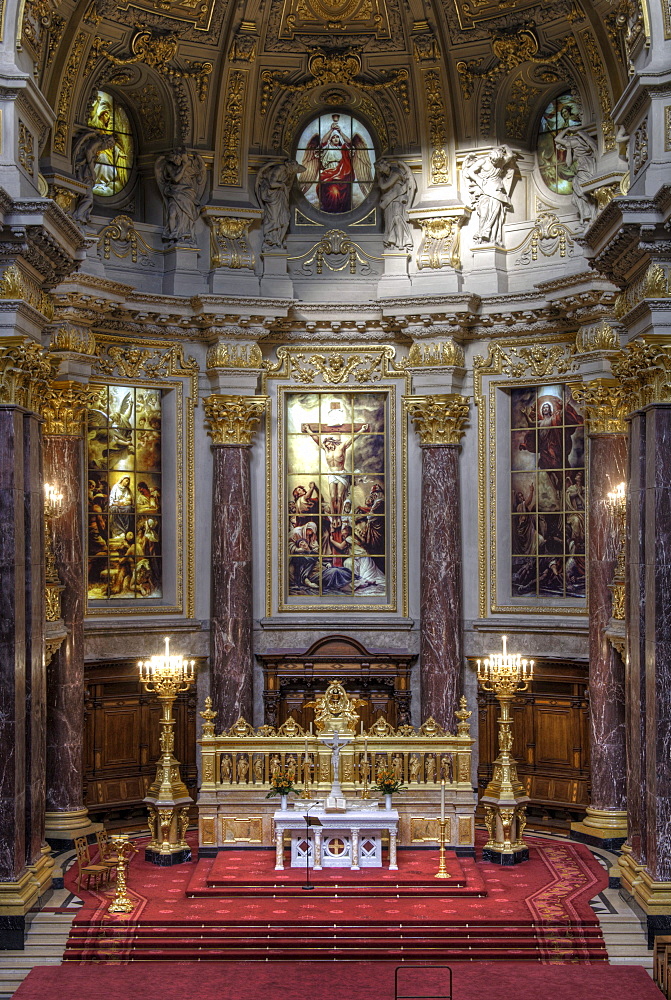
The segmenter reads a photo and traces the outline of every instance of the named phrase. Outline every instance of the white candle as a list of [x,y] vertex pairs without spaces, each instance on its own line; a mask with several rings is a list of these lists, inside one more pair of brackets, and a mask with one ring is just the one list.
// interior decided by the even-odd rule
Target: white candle
[[445,818],[445,780],[443,777],[441,784],[441,822],[444,822]]

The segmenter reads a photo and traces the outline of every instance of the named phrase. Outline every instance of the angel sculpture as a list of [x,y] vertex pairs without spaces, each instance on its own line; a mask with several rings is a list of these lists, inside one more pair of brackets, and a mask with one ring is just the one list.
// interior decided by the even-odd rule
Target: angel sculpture
[[384,158],[377,161],[375,169],[375,177],[380,190],[380,206],[382,210],[384,226],[383,246],[401,250],[411,250],[413,246],[413,238],[409,223],[408,210],[411,206],[416,192],[416,183],[411,170],[403,161]]
[[305,173],[300,179],[300,187],[303,194],[307,194],[314,184],[314,196],[308,199],[323,212],[332,214],[349,212],[360,204],[371,190],[373,182],[373,168],[370,156],[370,145],[357,131],[348,137],[338,114],[333,114],[331,123],[324,136],[320,138],[319,125],[315,122],[315,132],[307,142],[302,161]]
[[73,148],[73,170],[75,177],[86,185],[87,190],[80,198],[72,216],[75,221],[83,225],[89,222],[93,205],[93,189],[96,182],[96,163],[101,153],[114,149],[115,145],[115,136],[110,133],[106,134],[95,130],[85,130],[78,137]]
[[187,151],[185,147],[179,147],[170,152],[158,157],[155,164],[155,176],[164,201],[166,221],[162,236],[165,242],[174,243],[181,241],[193,244],[195,240],[195,224],[199,215],[199,203],[205,186],[206,168],[202,157],[197,153]]
[[469,207],[476,210],[479,223],[478,231],[473,238],[475,243],[503,245],[503,228],[507,210],[512,208],[510,196],[518,155],[505,145],[493,149],[487,156],[468,155],[463,162],[462,175],[467,184]]
[[286,238],[290,223],[290,200],[291,188],[298,173],[302,172],[304,168],[291,158],[267,162],[258,172],[256,182],[256,195],[259,203],[263,210],[263,228],[264,248],[273,248],[284,249],[286,245]]

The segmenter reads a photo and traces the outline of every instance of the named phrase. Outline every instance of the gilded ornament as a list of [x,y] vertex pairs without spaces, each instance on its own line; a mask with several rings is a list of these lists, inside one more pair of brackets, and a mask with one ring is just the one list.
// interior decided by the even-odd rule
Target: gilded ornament
[[229,59],[232,61],[252,63],[255,60],[257,51],[258,37],[255,33],[255,28],[251,24],[251,29],[241,30],[234,36],[229,52]]
[[466,428],[470,405],[468,397],[458,394],[447,394],[420,396],[408,396],[404,398],[404,407],[413,420],[422,445],[459,445]]
[[236,344],[230,345],[220,343],[212,345],[208,348],[206,366],[207,370],[226,369],[260,369],[263,361],[261,349],[257,344]]
[[531,28],[526,28],[510,33],[492,33],[491,47],[497,62],[488,70],[481,68],[481,60],[467,62],[462,60],[457,62],[456,66],[464,98],[468,100],[472,96],[475,84],[479,80],[494,82],[501,76],[526,63],[538,66],[547,66],[556,64],[567,54],[573,41],[573,35],[566,39],[560,49],[546,55],[538,55],[539,45],[537,37]]
[[135,379],[142,376],[152,379],[174,375],[191,377],[193,389],[194,401],[197,397],[197,379],[199,368],[197,361],[191,356],[184,362],[182,345],[163,345],[159,348],[149,347],[135,347],[125,344],[119,344],[102,339],[96,346],[96,360],[94,364],[94,372],[105,376]]
[[427,344],[414,343],[409,350],[407,358],[399,362],[399,367],[415,368],[452,367],[464,367],[465,361],[463,348],[452,339],[441,343]]
[[513,378],[518,379],[529,373],[536,379],[545,378],[555,373],[563,376],[575,366],[575,360],[572,346],[568,348],[564,345],[548,345],[534,344],[530,346],[509,347],[508,353],[501,351],[502,371]]
[[59,185],[53,185],[48,188],[48,196],[52,198],[59,207],[67,214],[69,214],[78,196],[76,192]]
[[210,226],[211,244],[211,268],[226,267],[232,269],[248,268],[254,270],[256,259],[247,241],[248,230],[254,222],[254,218],[243,218],[231,216],[215,216],[206,215],[206,220]]
[[92,331],[86,328],[74,326],[66,323],[58,326],[52,334],[50,346],[50,350],[90,356],[94,356],[96,347],[95,337]]
[[162,138],[166,133],[165,115],[161,98],[157,89],[152,83],[147,83],[139,90],[129,92],[129,96],[141,119],[143,137],[150,141]]
[[224,119],[221,150],[221,165],[219,181],[221,185],[235,186],[241,183],[242,136],[243,134],[242,123],[248,78],[248,71],[234,70],[229,73],[224,109]]
[[146,264],[150,263],[149,254],[161,253],[148,244],[135,228],[133,220],[127,215],[121,213],[100,229],[98,233],[98,243],[102,250],[104,259],[109,260],[112,255],[120,260],[130,256],[131,262]]
[[536,100],[541,92],[539,88],[533,87],[526,83],[524,79],[519,77],[512,83],[509,99],[505,106],[506,114],[505,126],[507,138],[521,140],[526,137],[532,118],[531,113]]
[[449,170],[449,164],[447,151],[446,112],[441,77],[438,69],[430,69],[424,73],[424,90],[426,105],[426,112],[430,144],[430,183],[434,185],[443,185],[450,183]]
[[93,43],[91,54],[93,58],[101,56],[115,66],[123,66],[141,63],[153,69],[173,82],[180,80],[195,80],[199,101],[204,102],[206,98],[213,66],[212,62],[190,62],[184,70],[170,64],[177,58],[180,37],[180,33],[170,33],[160,34],[147,28],[142,28],[133,35],[130,46],[132,54],[124,59],[111,54],[107,49],[110,43],[96,36]]
[[290,0],[286,5],[280,29],[280,35],[284,38],[293,38],[296,33],[333,32],[343,33],[350,32],[367,32],[374,31],[378,37],[390,37],[389,22],[385,0]]
[[648,160],[648,120],[646,116],[634,133],[631,158],[632,172],[633,178],[637,175]]
[[646,298],[656,298],[663,299],[671,297],[671,270],[667,271],[661,264],[651,263],[643,275],[630,284],[626,289],[619,294],[616,300],[614,311],[616,319],[620,319]]
[[[413,53],[415,62],[420,63],[439,60],[440,56],[440,49],[436,38],[429,26],[427,22],[414,25],[412,38],[413,46]],[[418,26],[422,30],[417,31]]]
[[87,33],[82,31],[77,34],[70,53],[62,79],[56,107],[57,119],[54,128],[54,138],[53,142],[55,152],[62,154],[66,153],[70,108],[74,86],[81,66],[83,53],[89,37]]
[[612,117],[612,104],[608,82],[602,59],[595,39],[590,29],[586,29],[581,33],[592,72],[592,76],[597,88],[602,118],[601,123],[603,146],[605,153],[616,148],[615,127]]
[[[45,586],[45,618],[47,622],[52,623],[58,622],[62,620],[61,602],[61,596],[65,586],[58,583],[47,582]],[[49,569],[49,561],[47,558],[47,576]],[[62,637],[58,645],[60,647]],[[57,572],[55,577],[58,579]],[[54,573],[55,571],[55,562],[54,564]]]
[[209,424],[208,431],[212,439],[213,445],[227,445],[244,446],[251,445],[258,424],[264,415],[268,397],[264,396],[241,396],[213,394],[203,399],[206,420]]
[[627,344],[620,356],[612,361],[611,366],[613,374],[619,381],[627,398],[630,412],[650,404],[671,401],[671,350],[662,345],[648,344],[638,339]]
[[614,351],[619,350],[619,337],[611,325],[605,319],[595,323],[581,326],[576,336],[576,352],[581,353],[588,353],[594,351]]
[[50,294],[43,291],[34,279],[30,278],[23,273],[17,264],[13,264],[5,269],[0,280],[0,299],[12,299],[23,300],[43,315],[50,321],[53,317],[53,301]]
[[671,152],[671,104],[664,107],[664,152]]
[[277,350],[278,366],[268,371],[277,372],[286,362],[292,376],[298,381],[306,385],[313,385],[319,373],[326,384],[337,385],[349,384],[352,378],[359,384],[378,382],[387,372],[387,363],[395,357],[395,349],[389,345],[363,353],[353,353],[348,356],[337,350],[327,353],[308,355],[301,351],[295,352],[282,347]]
[[586,420],[590,434],[624,434],[626,430],[625,418],[629,411],[631,400],[617,380],[604,378],[593,380],[587,383],[579,383],[572,386],[572,394],[577,401],[585,403]]
[[23,168],[32,176],[34,176],[35,152],[35,140],[32,132],[20,118],[18,124],[18,161]]
[[45,393],[50,386],[53,375],[52,363],[47,360],[41,347],[36,343],[18,338],[6,338],[2,343],[8,346],[0,346],[0,403],[18,406],[39,413]]
[[43,409],[42,413],[45,420],[44,433],[48,435],[69,436],[82,436],[84,427],[84,416],[87,409],[97,396],[98,388],[71,381],[55,381],[45,392],[43,396]]
[[543,256],[550,257],[558,253],[561,258],[570,257],[574,254],[576,247],[572,232],[569,227],[559,221],[558,217],[551,211],[540,211],[536,219],[534,226],[522,242],[517,247],[511,248],[510,253],[521,253],[515,262],[516,265],[525,265],[537,261],[539,253]]
[[288,256],[287,261],[301,261],[300,274],[323,274],[324,267],[333,272],[340,272],[347,269],[350,274],[370,275],[375,273],[369,261],[378,261],[383,258],[369,254],[362,246],[351,239],[346,232],[338,229],[330,229],[303,254]]
[[461,228],[463,217],[461,213],[456,215],[434,218],[413,217],[422,229],[422,238],[417,255],[417,266],[420,271],[425,268],[440,269],[444,267],[451,267],[456,270],[461,270],[460,244]]

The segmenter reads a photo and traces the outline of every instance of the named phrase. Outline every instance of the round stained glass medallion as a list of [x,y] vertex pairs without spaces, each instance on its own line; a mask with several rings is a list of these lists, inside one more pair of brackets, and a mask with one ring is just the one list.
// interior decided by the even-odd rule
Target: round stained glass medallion
[[372,138],[367,128],[357,119],[349,114],[337,113],[325,113],[312,120],[300,135],[295,158],[305,169],[298,177],[299,188],[310,204],[319,211],[329,214],[343,214],[356,209],[362,204],[372,188],[376,155]]

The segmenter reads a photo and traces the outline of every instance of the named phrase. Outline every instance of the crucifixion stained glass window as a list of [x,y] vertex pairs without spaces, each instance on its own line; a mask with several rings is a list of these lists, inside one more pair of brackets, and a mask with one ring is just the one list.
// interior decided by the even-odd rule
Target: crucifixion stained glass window
[[162,597],[161,407],[161,391],[143,387],[111,384],[98,386],[97,396],[88,411],[88,600],[155,599]]
[[585,598],[585,539],[586,495],[584,421],[583,411],[572,395],[568,385],[557,384],[513,389],[511,395],[511,491],[512,596],[579,598]]
[[287,495],[284,515],[288,595],[295,597],[326,598],[330,601],[347,599],[378,600],[387,596],[387,537],[385,460],[386,392],[339,393],[327,391],[316,393],[291,393],[287,395]]

